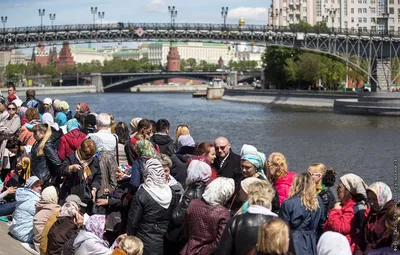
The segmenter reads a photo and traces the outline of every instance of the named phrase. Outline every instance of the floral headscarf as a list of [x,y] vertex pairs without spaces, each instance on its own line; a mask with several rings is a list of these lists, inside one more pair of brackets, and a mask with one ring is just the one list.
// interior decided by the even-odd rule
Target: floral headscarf
[[198,181],[202,182],[207,183],[210,178],[212,173],[210,165],[206,163],[199,160],[192,160],[189,165],[187,169],[187,172],[186,185],[189,185]]
[[134,118],[130,121],[131,133],[131,134],[135,134],[138,130],[138,124],[142,118]]
[[85,229],[90,232],[94,233],[95,235],[101,239],[103,239],[104,229],[105,231],[106,216],[104,215],[95,214],[95,215],[90,216],[88,220],[86,221],[85,225]]
[[80,104],[79,102],[80,108],[79,112],[82,113],[90,113],[90,109],[88,105],[85,103],[81,102]]
[[241,150],[241,160],[246,160],[250,162],[256,169],[258,174],[263,175],[261,176],[266,177],[263,169],[266,161],[266,157],[264,153],[258,152],[256,148],[255,147],[250,145],[244,144]]
[[72,118],[74,119],[70,119],[67,123],[67,132],[69,132],[75,129],[79,129],[79,124],[77,120],[78,119]]
[[392,198],[392,192],[388,185],[382,182],[375,182],[373,183],[366,189],[372,191],[377,197],[377,198],[379,209],[380,210],[384,207],[386,203],[390,201]]
[[73,201],[68,201],[62,206],[60,214],[56,217],[75,217],[76,214],[79,213],[79,206]]
[[210,205],[214,206],[217,205],[222,205],[231,198],[234,192],[235,186],[234,180],[231,178],[219,177],[214,180],[206,187],[205,191],[202,196],[205,201],[206,202]]
[[147,140],[141,140],[136,142],[138,147],[139,153],[142,156],[140,157],[151,158],[156,158],[157,154],[157,152],[151,142]]
[[132,167],[130,165],[126,164],[122,164],[119,166],[119,170],[124,173],[123,178],[124,179],[130,178],[132,173]]

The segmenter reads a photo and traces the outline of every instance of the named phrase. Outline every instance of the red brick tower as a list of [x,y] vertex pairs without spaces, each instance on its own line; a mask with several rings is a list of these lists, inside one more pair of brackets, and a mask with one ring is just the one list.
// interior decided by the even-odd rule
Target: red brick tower
[[[171,42],[170,49],[167,58],[167,71],[170,72],[179,72],[180,70],[180,56],[179,54],[177,45]],[[188,81],[186,80],[188,79],[173,78],[172,79],[168,79],[167,83],[179,83],[183,84]]]
[[37,52],[33,53],[35,54],[34,59],[34,63],[38,63],[43,67],[48,65],[49,64],[49,60],[48,55],[46,52],[45,47],[43,44],[39,44]]
[[71,51],[69,47],[69,43],[68,42],[64,42],[63,44],[63,48],[61,50],[59,56],[57,64],[56,62],[56,67],[57,71],[62,72],[65,67],[70,65],[74,66],[75,64]]
[[53,49],[49,51],[49,63],[56,63],[58,61],[57,50],[56,45],[53,45]]

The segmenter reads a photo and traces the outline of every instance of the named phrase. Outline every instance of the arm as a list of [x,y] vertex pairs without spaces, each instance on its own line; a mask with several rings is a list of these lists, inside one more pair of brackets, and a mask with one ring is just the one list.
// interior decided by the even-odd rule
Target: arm
[[140,194],[142,194],[142,191],[140,191],[136,193],[134,198],[133,199],[131,207],[129,211],[128,220],[127,234],[131,236],[132,235],[136,235],[137,229],[140,222],[143,216],[143,206],[140,200]]
[[280,209],[279,196],[277,191],[275,187],[273,185],[273,187],[275,191],[275,195],[271,203],[271,208],[272,212],[277,213],[275,214],[279,214]]
[[50,163],[56,166],[60,166],[61,164],[61,162],[57,154],[53,144],[47,141],[44,147],[44,155],[46,156],[46,160]]
[[177,206],[173,212],[172,216],[172,220],[175,225],[180,225],[184,224],[185,217],[186,215],[186,211],[189,206],[190,202],[192,199],[193,198],[189,195],[191,194],[184,194],[182,201],[179,202]]
[[20,118],[18,117],[13,117],[12,122],[10,127],[6,129],[5,130],[3,134],[7,135],[11,135],[16,133],[16,131],[20,128],[21,124]]
[[233,254],[234,241],[233,237],[233,233],[232,228],[233,230],[233,224],[235,223],[234,219],[231,219],[228,223],[224,230],[221,238],[218,244],[217,251],[216,249],[215,255],[226,255]]
[[65,176],[69,175],[70,172],[68,168],[69,168],[70,164],[71,166],[72,164],[70,157],[66,157],[63,161],[58,169],[59,174],[63,176]]
[[225,211],[221,211],[221,218],[218,224],[216,239],[216,245],[220,241],[224,230],[227,223],[230,218],[230,211],[228,210],[223,210]]
[[286,222],[289,226],[290,228],[290,214],[289,212],[287,203],[284,202],[282,205],[279,215],[280,218]]
[[350,234],[351,230],[352,223],[354,216],[353,206],[348,209],[332,209],[328,214],[328,218],[326,222],[324,227],[324,231],[332,231],[340,233],[344,235]]
[[98,158],[94,158],[92,163],[90,167],[91,168],[91,172],[94,173],[93,178],[92,185],[91,183],[91,188],[96,188],[97,191],[100,190],[101,185],[102,175],[99,164]]

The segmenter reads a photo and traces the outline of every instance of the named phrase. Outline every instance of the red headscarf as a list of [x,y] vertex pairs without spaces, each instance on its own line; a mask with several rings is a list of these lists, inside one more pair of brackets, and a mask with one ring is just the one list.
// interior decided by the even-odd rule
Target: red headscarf
[[90,109],[88,105],[85,103],[81,102],[80,104],[79,102],[80,108],[79,112],[82,113],[90,113]]

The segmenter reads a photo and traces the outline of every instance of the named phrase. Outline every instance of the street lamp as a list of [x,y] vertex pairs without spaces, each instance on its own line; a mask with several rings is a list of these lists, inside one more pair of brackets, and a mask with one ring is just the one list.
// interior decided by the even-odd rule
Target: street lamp
[[49,14],[49,17],[51,21],[52,29],[53,27],[54,21],[56,18],[56,14]]
[[228,7],[222,7],[221,16],[224,20],[224,28],[226,28],[226,21],[228,14]]
[[96,7],[91,7],[91,12],[93,16],[93,25],[95,25],[95,16],[97,13],[98,8]]
[[40,18],[41,16],[41,28],[42,30],[43,22],[43,17],[45,14],[45,9],[40,9],[38,10],[39,14]]
[[175,6],[168,6],[168,11],[171,17],[171,25],[172,27],[175,23],[175,18],[177,17],[177,13],[178,13],[176,9],[175,10]]
[[105,12],[98,12],[98,16],[101,22],[102,25],[102,19],[104,18],[105,14]]
[[5,17],[1,16],[1,22],[3,23],[3,27],[4,41],[4,47],[6,47],[6,36],[5,29],[5,25],[7,22],[8,17],[6,15]]

